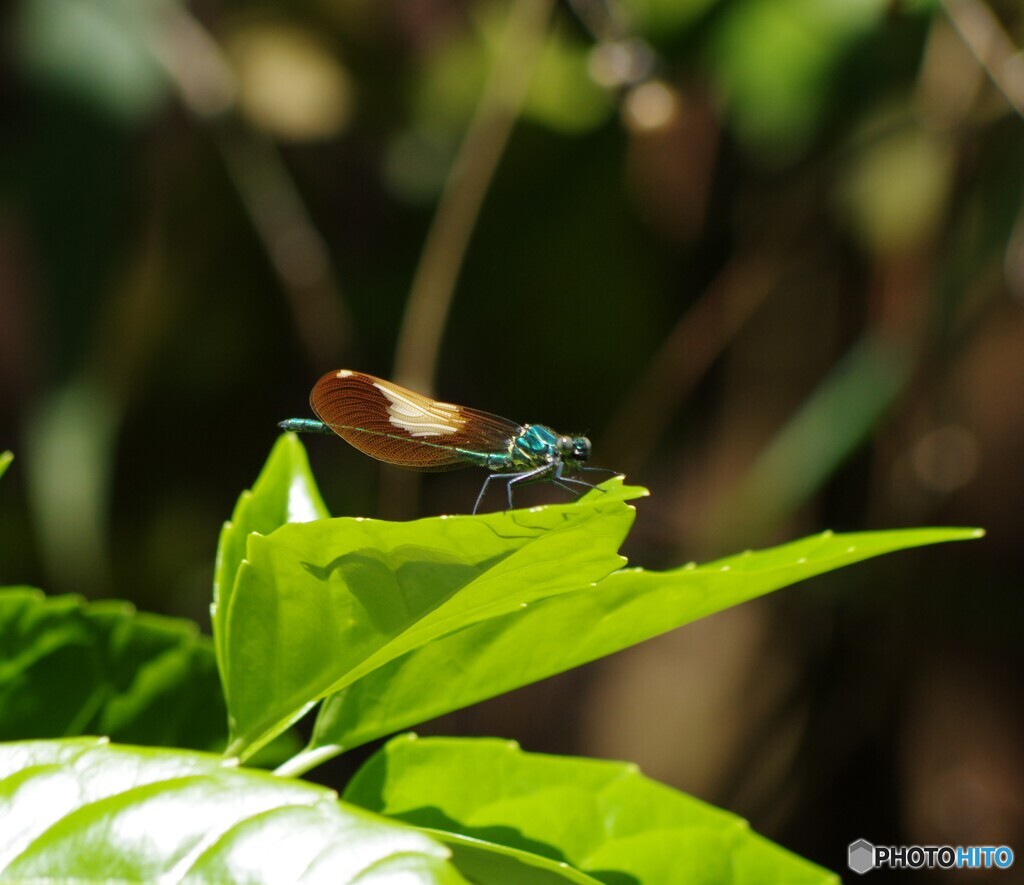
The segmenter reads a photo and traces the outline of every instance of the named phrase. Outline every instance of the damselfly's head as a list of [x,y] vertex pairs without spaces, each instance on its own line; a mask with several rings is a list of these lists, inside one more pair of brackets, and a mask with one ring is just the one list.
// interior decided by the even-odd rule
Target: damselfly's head
[[556,445],[556,449],[561,458],[583,463],[589,460],[591,452],[591,444],[588,438],[583,436],[576,437],[564,436],[559,437]]

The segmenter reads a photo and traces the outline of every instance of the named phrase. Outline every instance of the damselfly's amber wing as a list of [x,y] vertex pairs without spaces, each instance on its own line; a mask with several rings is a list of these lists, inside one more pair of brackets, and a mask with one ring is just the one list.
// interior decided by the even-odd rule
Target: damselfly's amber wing
[[324,375],[313,388],[310,399],[312,409],[336,434],[367,455],[390,464],[428,471],[450,470],[471,463],[464,452],[487,454],[505,452],[522,429],[521,425],[491,414],[435,400],[374,376],[350,370],[337,370]]

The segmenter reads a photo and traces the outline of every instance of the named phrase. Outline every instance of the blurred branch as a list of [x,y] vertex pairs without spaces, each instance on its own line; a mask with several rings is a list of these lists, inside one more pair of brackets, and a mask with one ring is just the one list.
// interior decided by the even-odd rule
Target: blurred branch
[[84,374],[42,399],[26,420],[24,446],[29,455],[25,460],[26,485],[42,556],[54,592],[74,592],[93,598],[109,594],[113,570],[110,555],[110,511],[115,445],[121,418],[120,406],[105,386]]
[[675,325],[644,373],[623,400],[623,404],[613,417],[601,447],[603,460],[626,472],[635,471],[649,456],[678,408],[717,358],[754,314],[775,286],[785,266],[785,258],[767,249],[763,254],[747,254],[733,259]]
[[1018,115],[1024,117],[1024,54],[1012,41],[989,6],[980,0],[943,0],[943,6],[954,27],[988,76]]
[[934,247],[935,231],[929,230],[915,244],[890,255],[878,255],[876,283],[868,292],[870,309],[868,327],[774,434],[735,483],[724,487],[707,506],[700,527],[703,543],[713,548],[743,538],[745,544],[774,530],[812,498],[900,402],[916,376],[926,370],[930,279],[926,257]]
[[769,443],[736,487],[723,495],[707,513],[704,530],[709,538],[749,537],[777,524],[810,498],[867,436],[903,390],[914,367],[914,352],[907,342],[873,328],[852,347]]
[[245,128],[221,124],[214,129],[214,136],[233,182],[288,298],[299,337],[312,363],[321,369],[333,365],[349,340],[350,320],[332,269],[327,246],[312,222],[299,191],[272,141]]
[[312,364],[321,367],[334,363],[349,337],[350,318],[331,264],[328,251],[277,148],[271,140],[236,122],[234,115],[237,89],[232,69],[215,39],[182,4],[173,3],[165,5],[160,30],[152,36],[152,49],[169,74],[186,109],[209,124],[229,174],[289,302],[298,336]]
[[500,51],[447,179],[415,273],[396,348],[394,378],[399,382],[426,393],[433,390],[440,347],[455,287],[479,211],[521,109],[542,47],[554,0],[515,0],[510,12]]

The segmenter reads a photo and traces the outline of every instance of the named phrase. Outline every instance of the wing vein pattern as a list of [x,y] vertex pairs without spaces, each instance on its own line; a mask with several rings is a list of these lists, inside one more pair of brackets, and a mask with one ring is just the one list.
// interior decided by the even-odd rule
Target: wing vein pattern
[[338,435],[363,453],[382,461],[399,466],[428,471],[450,470],[473,463],[467,452],[483,454],[505,452],[524,428],[519,424],[489,413],[435,400],[374,376],[349,370],[339,370],[324,375],[312,389],[310,404],[316,415]]

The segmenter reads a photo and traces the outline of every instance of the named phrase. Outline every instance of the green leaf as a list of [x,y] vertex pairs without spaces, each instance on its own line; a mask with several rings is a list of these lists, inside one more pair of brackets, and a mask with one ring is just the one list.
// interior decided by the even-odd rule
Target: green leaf
[[494,612],[463,629],[404,653],[330,698],[322,708],[306,755],[291,761],[297,771],[373,739],[528,684],[610,654],[693,621],[780,588],[888,552],[935,543],[979,537],[975,529],[918,529],[850,534],[825,533],[762,551],[750,551],[701,566],[691,564],[668,572],[621,569],[593,587],[580,575],[575,591],[536,600],[524,609]]
[[457,883],[465,881],[447,860],[448,851],[428,836],[340,802],[332,790],[255,771],[235,769],[220,756],[112,745],[96,739],[15,743],[0,746],[0,882],[53,881],[158,881],[275,883],[316,881],[373,883],[395,881]]
[[619,477],[571,504],[475,516],[444,516],[400,524],[350,517],[282,527],[268,536],[250,534],[223,629],[223,665],[232,736],[228,752],[246,756],[296,720],[316,702],[408,652],[478,624],[601,580],[625,562],[616,552],[633,520],[634,510],[624,502],[647,491],[623,486]]
[[190,621],[137,613],[130,604],[112,601],[87,603],[77,596],[48,597],[32,587],[0,588],[0,740],[102,733],[124,742],[219,750],[225,745],[225,711],[211,644]]
[[218,663],[222,680],[226,684],[224,645],[228,611],[237,573],[244,559],[248,534],[255,532],[266,535],[283,525],[293,522],[303,522],[325,518],[328,514],[310,470],[305,450],[295,434],[283,434],[278,440],[251,491],[242,492],[230,519],[223,527],[219,540],[216,560],[211,618]]
[[417,739],[413,734],[397,737],[365,763],[344,791],[345,800],[437,833],[447,832],[571,864],[599,881],[679,882],[694,883],[787,883],[838,883],[837,876],[804,860],[752,832],[744,820],[644,777],[633,764],[523,753],[514,742],[474,739]]
[[14,459],[13,453],[10,451],[0,452],[0,477],[2,477],[11,463]]

